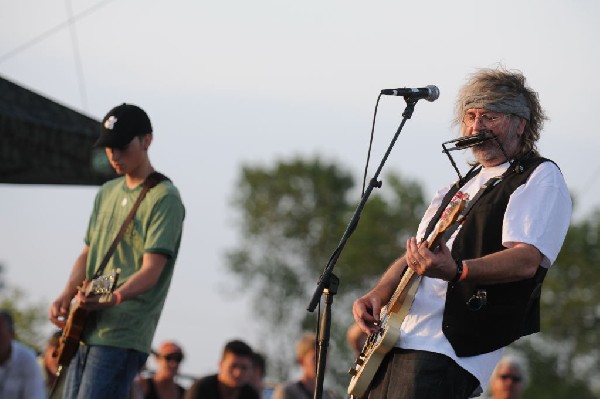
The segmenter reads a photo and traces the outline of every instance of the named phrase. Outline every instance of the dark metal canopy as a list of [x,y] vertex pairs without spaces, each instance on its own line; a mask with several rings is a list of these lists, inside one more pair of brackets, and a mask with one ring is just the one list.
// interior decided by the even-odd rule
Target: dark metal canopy
[[100,130],[100,122],[12,82],[0,76],[0,183],[31,184],[54,184],[99,185],[115,176],[102,150],[92,148]]

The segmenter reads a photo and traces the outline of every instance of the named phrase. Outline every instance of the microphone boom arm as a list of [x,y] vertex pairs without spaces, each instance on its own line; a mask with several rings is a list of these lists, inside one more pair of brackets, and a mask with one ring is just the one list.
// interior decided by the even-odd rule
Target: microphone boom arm
[[333,270],[341,253],[352,233],[356,230],[361,214],[368,199],[374,188],[379,188],[383,185],[378,179],[383,167],[389,156],[393,147],[397,140],[406,121],[411,118],[418,98],[405,98],[407,105],[402,114],[403,118],[375,173],[362,197],[338,245],[332,254],[325,268],[318,281],[316,289],[307,308],[308,311],[312,313],[320,302],[321,295],[325,294],[324,308],[318,328],[317,335],[317,349],[316,360],[317,364],[316,373],[316,382],[313,394],[313,399],[321,399],[322,396],[327,354],[329,342],[331,325],[331,309],[333,302],[333,295],[336,294],[339,283],[339,278],[333,274]]

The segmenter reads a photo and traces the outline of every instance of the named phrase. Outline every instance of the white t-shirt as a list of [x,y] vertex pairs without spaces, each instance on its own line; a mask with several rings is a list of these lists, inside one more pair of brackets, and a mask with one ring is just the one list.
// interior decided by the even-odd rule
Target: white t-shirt
[[[534,170],[525,184],[517,188],[510,197],[503,220],[502,245],[510,249],[515,243],[525,243],[535,246],[543,255],[542,266],[549,268],[557,257],[570,223],[571,211],[571,199],[563,177],[556,165],[551,162],[544,162]],[[447,281],[438,279],[423,277],[410,310],[401,327],[400,337],[396,346],[407,349],[422,350],[444,354],[454,360],[478,379],[484,392],[492,372],[502,353],[502,349],[480,355],[468,357],[458,357],[442,331],[442,323],[447,287]],[[485,168],[460,189],[464,193],[468,193],[470,198],[474,197],[481,186],[491,178],[499,176],[510,166],[506,163],[495,167]],[[447,186],[437,192],[422,219],[416,237],[422,239],[429,222],[436,212],[451,186]],[[457,230],[448,241],[446,245],[451,249]]]

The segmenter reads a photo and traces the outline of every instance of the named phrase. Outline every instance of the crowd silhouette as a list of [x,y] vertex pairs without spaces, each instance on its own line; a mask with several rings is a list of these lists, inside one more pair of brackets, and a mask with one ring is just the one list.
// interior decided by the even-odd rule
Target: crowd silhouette
[[[184,348],[174,340],[162,341],[151,353],[153,368],[143,367],[137,375],[131,388],[130,399],[281,399],[294,399],[313,398],[316,374],[316,336],[310,332],[303,332],[295,343],[295,359],[301,373],[297,380],[266,383],[268,364],[266,357],[240,338],[225,342],[215,373],[203,376],[182,374],[179,367],[186,357]],[[58,365],[56,353],[63,331],[57,330],[50,335],[39,353],[18,341],[13,316],[9,311],[0,309],[0,398],[49,399],[61,398],[64,378],[57,378]],[[514,355],[507,355],[502,358],[491,377],[489,389],[483,396],[491,398],[519,399],[527,385],[527,369],[524,360]],[[367,337],[354,323],[347,329],[347,344],[354,354],[360,353]],[[324,389],[322,398],[329,399],[344,397],[332,390]],[[64,376],[65,370],[59,375]]]

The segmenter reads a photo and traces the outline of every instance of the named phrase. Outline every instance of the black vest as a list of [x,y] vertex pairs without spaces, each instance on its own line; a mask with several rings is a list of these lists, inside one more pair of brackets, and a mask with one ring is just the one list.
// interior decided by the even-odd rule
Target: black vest
[[[540,328],[540,302],[541,285],[547,269],[539,267],[535,277],[515,282],[487,285],[475,285],[469,282],[448,283],[442,327],[444,333],[459,357],[477,355],[490,352],[508,345],[522,336],[538,332]],[[520,163],[523,168],[522,173],[511,170],[505,173],[501,181],[482,195],[471,208],[452,246],[452,254],[455,259],[469,259],[482,257],[505,249],[502,245],[502,229],[503,219],[511,194],[526,181],[538,165],[548,160],[540,157],[530,157]],[[471,310],[466,303],[478,290],[483,290],[487,296],[487,304],[478,310]],[[442,204],[442,210],[459,189],[458,184],[448,192]]]

